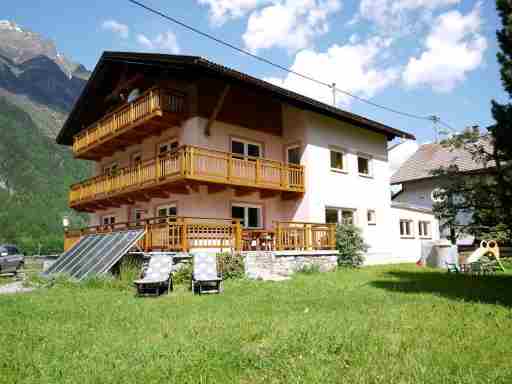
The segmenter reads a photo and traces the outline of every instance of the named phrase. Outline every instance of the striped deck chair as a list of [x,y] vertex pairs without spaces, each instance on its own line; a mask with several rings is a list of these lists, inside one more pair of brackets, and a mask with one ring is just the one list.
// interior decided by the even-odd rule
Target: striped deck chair
[[164,292],[169,292],[173,290],[173,285],[171,272],[173,271],[173,255],[160,254],[162,255],[152,255],[147,268],[144,272],[143,279],[135,280],[134,283],[137,288],[137,292],[139,296],[149,295],[153,295],[157,296]]
[[222,292],[222,276],[217,269],[217,258],[215,253],[201,252],[193,253],[194,267],[193,265],[192,288],[192,292],[201,294],[204,293],[218,293]]

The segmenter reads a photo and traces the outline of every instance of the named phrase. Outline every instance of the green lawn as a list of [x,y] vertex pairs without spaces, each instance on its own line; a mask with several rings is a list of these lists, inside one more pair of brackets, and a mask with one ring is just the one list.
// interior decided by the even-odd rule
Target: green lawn
[[300,383],[512,383],[512,274],[474,279],[408,265],[370,268],[321,274],[300,274],[287,282],[228,281],[222,295],[194,297],[182,287],[171,295],[155,299],[134,297],[133,291],[127,289],[61,285],[27,294],[0,296],[0,383],[11,383]]

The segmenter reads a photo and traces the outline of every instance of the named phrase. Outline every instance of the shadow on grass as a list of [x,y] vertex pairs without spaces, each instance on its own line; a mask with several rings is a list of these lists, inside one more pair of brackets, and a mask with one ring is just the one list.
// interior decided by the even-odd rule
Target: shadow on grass
[[503,305],[503,306],[512,307],[512,275],[477,276],[449,274],[445,272],[427,271],[410,272],[402,271],[392,271],[386,273],[385,276],[391,278],[388,280],[381,280],[370,282],[371,285],[378,288],[396,292],[411,293],[428,293],[452,299],[483,303]]

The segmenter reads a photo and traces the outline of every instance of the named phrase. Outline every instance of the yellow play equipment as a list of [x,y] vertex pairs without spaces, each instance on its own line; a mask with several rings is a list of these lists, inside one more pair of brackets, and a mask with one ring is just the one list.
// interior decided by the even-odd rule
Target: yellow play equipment
[[502,271],[506,271],[505,270],[500,260],[500,252],[499,247],[497,241],[493,240],[488,241],[484,240],[480,242],[480,247],[477,249],[467,258],[466,263],[469,264],[479,261],[484,256],[496,261],[497,264]]

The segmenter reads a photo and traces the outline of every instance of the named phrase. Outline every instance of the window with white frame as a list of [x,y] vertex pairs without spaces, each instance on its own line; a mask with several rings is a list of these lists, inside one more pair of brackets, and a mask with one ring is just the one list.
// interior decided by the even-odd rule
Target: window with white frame
[[232,219],[239,219],[240,223],[243,228],[262,228],[263,224],[262,211],[262,207],[257,205],[242,204],[238,203],[232,203]]
[[169,153],[175,151],[178,147],[179,144],[177,139],[173,139],[168,141],[160,143],[158,147],[158,153],[159,155]]
[[115,224],[116,220],[116,216],[114,215],[105,215],[101,217],[101,221],[102,225],[111,225]]
[[138,223],[144,219],[145,212],[147,212],[143,209],[139,208],[133,208],[131,211],[131,221],[134,221]]
[[327,207],[325,210],[325,223],[335,223],[350,224],[355,225],[356,223],[355,216],[356,210],[354,209]]
[[400,222],[400,233],[401,237],[413,237],[413,221],[408,219],[401,219]]
[[373,209],[368,209],[367,212],[367,221],[368,225],[376,225],[376,211]]
[[238,155],[245,157],[262,157],[262,148],[261,144],[253,142],[246,141],[241,139],[234,139],[234,137],[231,141],[231,152]]
[[419,221],[418,224],[418,233],[420,237],[431,237],[431,233],[430,228],[431,226],[429,221]]
[[161,205],[157,207],[156,212],[157,217],[177,216],[177,207],[175,203],[171,204],[169,204]]
[[371,176],[371,160],[370,158],[365,156],[359,155],[358,158],[358,173],[363,176]]
[[344,152],[343,152],[339,150],[330,149],[330,166],[331,170],[338,171],[346,171],[345,156]]

